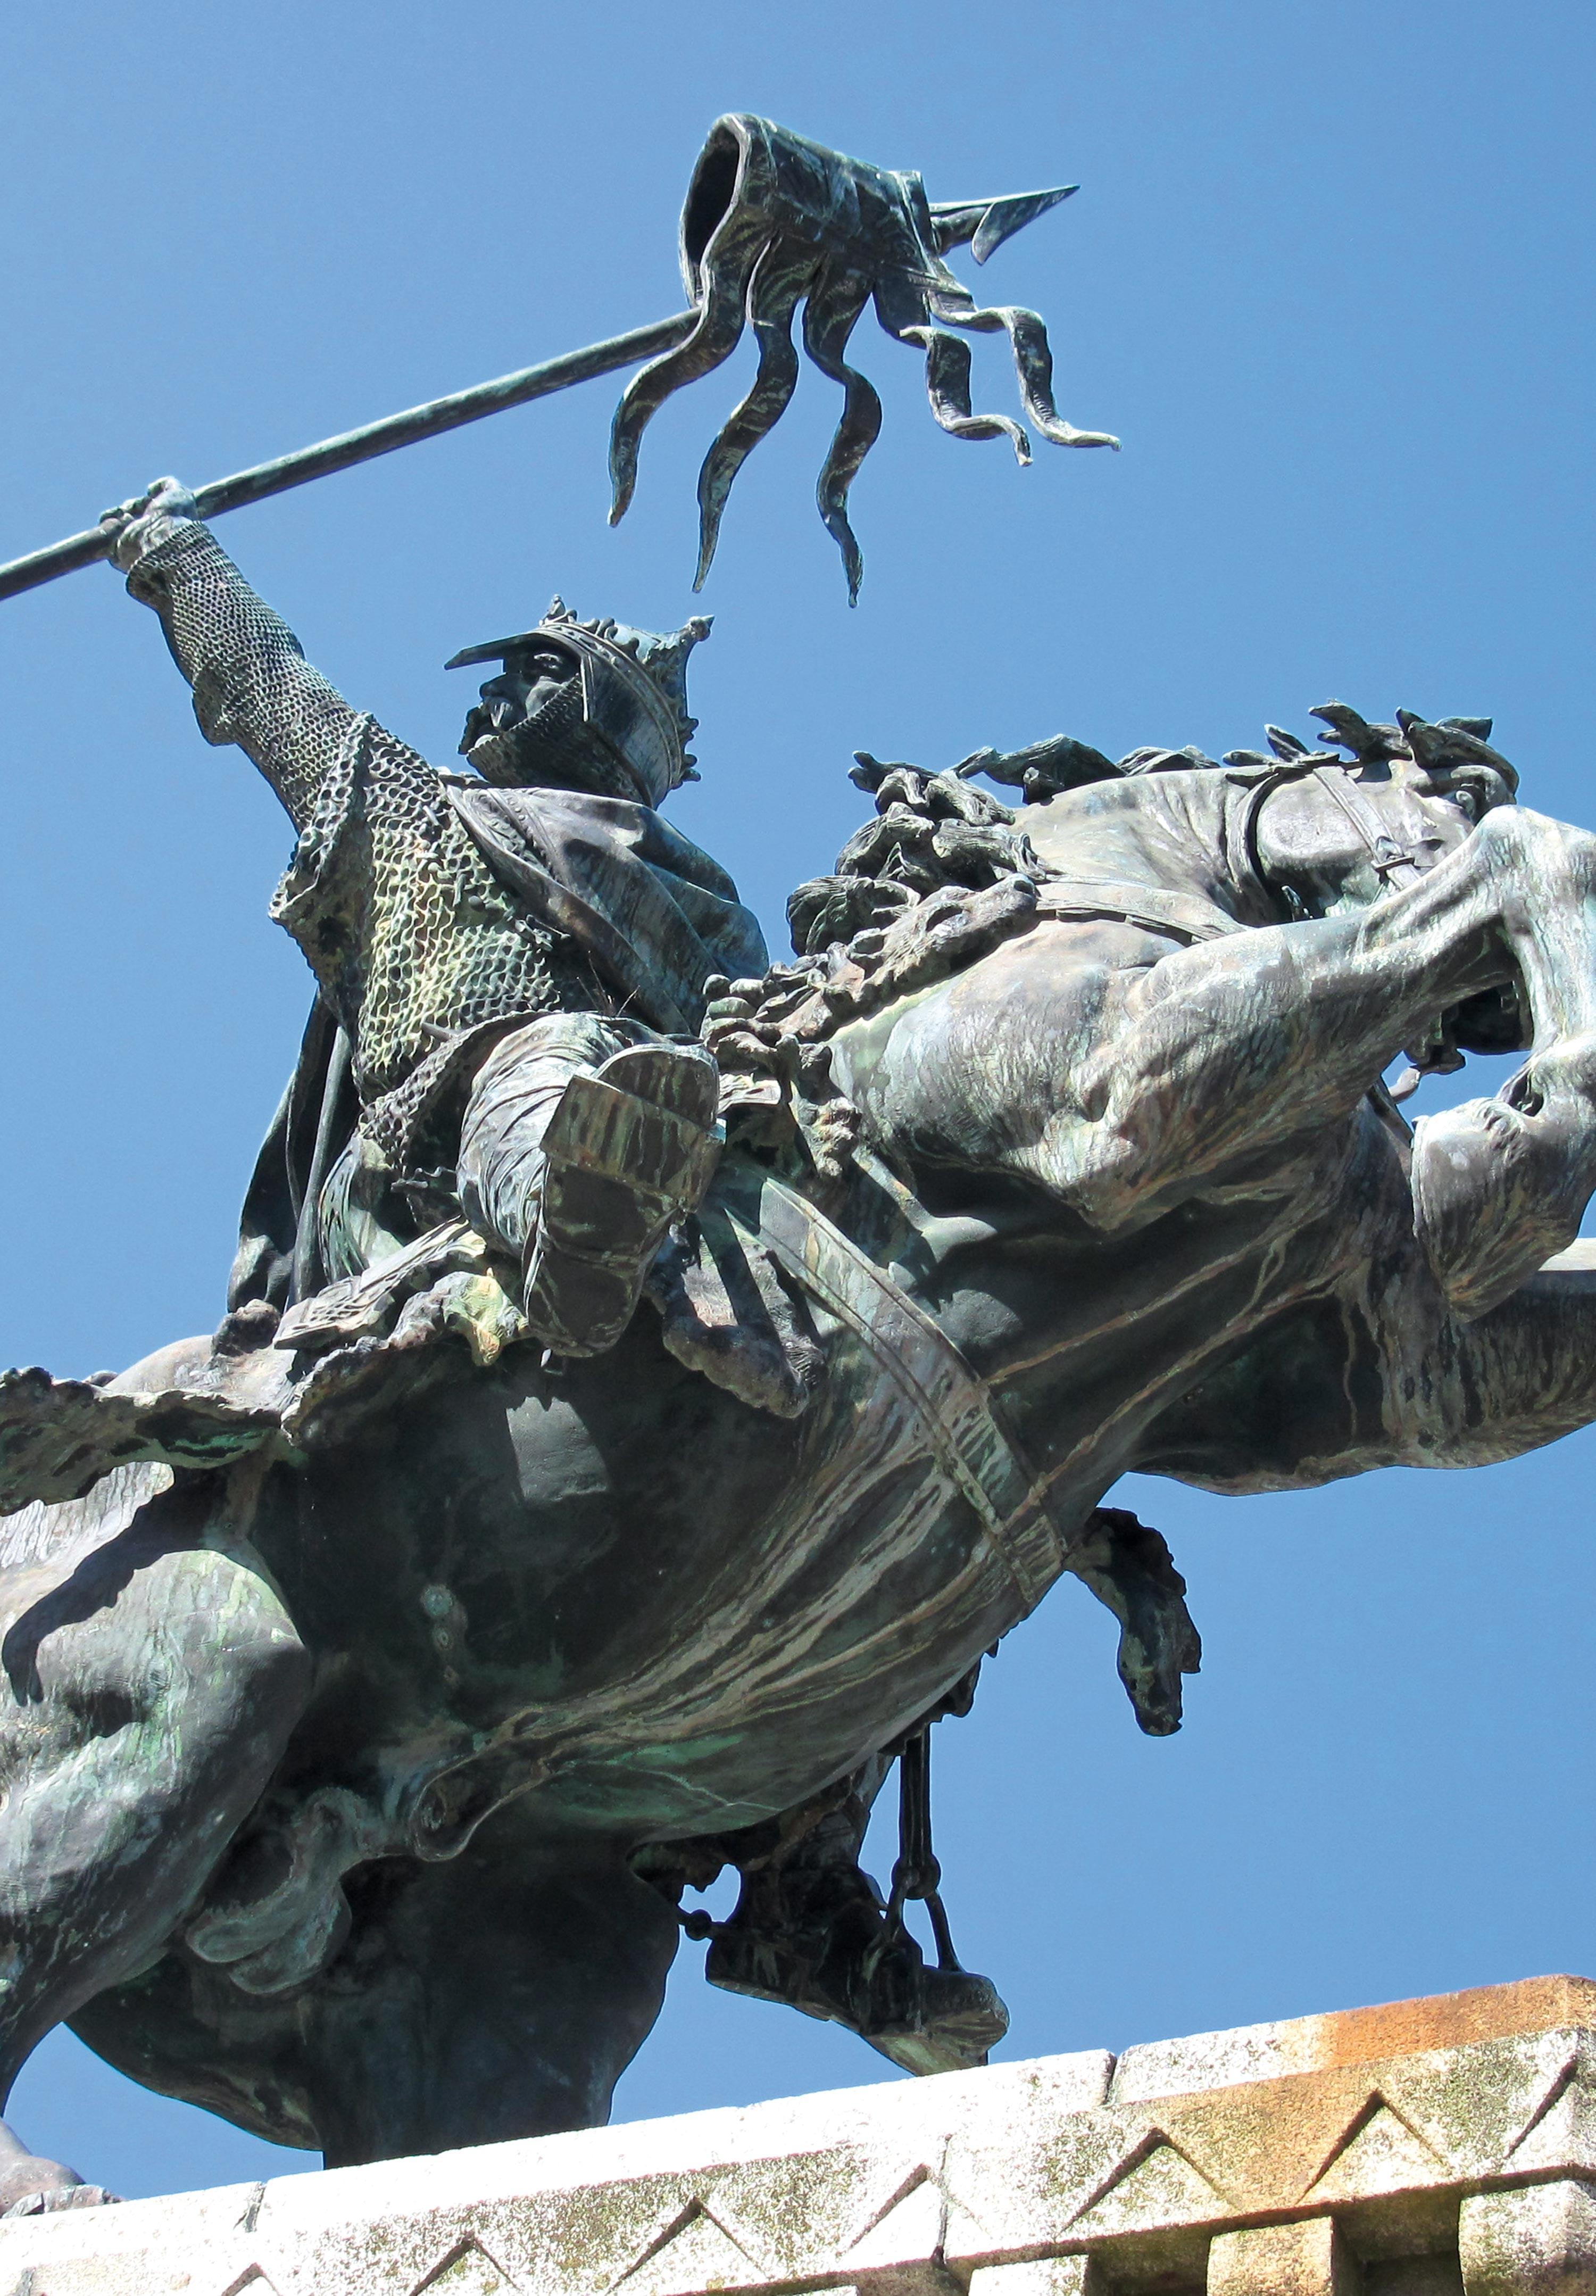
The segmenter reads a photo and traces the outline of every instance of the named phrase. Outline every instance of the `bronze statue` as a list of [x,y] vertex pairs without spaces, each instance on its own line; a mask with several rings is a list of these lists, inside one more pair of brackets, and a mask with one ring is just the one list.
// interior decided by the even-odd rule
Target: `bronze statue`
[[[1573,1240],[1596,1176],[1591,1115],[1593,837],[1525,810],[1487,721],[1321,709],[1333,748],[1270,729],[1267,751],[1101,753],[1067,737],[937,772],[859,758],[874,816],[790,906],[795,961],[773,966],[730,882],[656,811],[687,770],[684,664],[701,624],[664,639],[567,612],[455,658],[501,665],[466,723],[467,774],[440,774],[337,696],[168,480],[107,520],[100,542],[160,616],[209,738],[239,742],[270,777],[301,832],[274,910],[307,954],[319,991],[299,1064],[254,1178],[224,1320],[107,1382],[0,1381],[2,2075],[61,2019],[135,2079],[341,2163],[589,2124],[651,2027],[682,1928],[708,1937],[714,1980],[840,2020],[913,2070],[980,2062],[1005,2013],[952,1950],[929,1833],[929,1726],[969,1704],[980,1660],[1068,1572],[1119,1616],[1121,1673],[1144,1729],[1173,1731],[1199,1646],[1160,1537],[1103,1499],[1134,1469],[1235,1491],[1291,1488],[1394,1463],[1461,1465],[1512,1456],[1596,1418],[1596,1277]],[[620,469],[659,392],[724,352],[745,309],[762,330],[762,422],[781,394],[783,328],[806,291],[811,343],[840,365],[839,231],[870,229],[893,332],[916,338],[904,279],[951,316],[926,261],[989,220],[745,123],[692,197],[723,201],[685,352],[622,406]],[[1527,1057],[1501,1095],[1409,1127],[1380,1078],[1404,1047],[1419,1071],[1515,1046]],[[903,1850],[887,1893],[856,1863],[868,1805],[895,1760],[904,1774]],[[0,2164],[0,2202],[79,2206],[104,2195],[20,2152]],[[680,1902],[729,1863],[744,1876],[738,1911],[717,1925]],[[1033,401],[1046,398],[1031,314],[1007,313]],[[706,468],[707,539],[736,456],[723,442]],[[929,1967],[902,1918],[928,1904],[938,1952]],[[759,207],[726,185],[770,160]],[[949,421],[950,352],[927,345]]]

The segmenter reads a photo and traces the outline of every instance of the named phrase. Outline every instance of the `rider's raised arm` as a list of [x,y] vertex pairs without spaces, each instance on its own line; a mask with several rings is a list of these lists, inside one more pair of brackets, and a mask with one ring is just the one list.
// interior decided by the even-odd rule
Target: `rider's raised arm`
[[127,572],[128,592],[158,612],[174,659],[192,689],[195,716],[209,742],[241,746],[272,784],[298,827],[308,821],[323,780],[340,754],[357,715],[328,680],[306,661],[297,638],[284,621],[258,596],[196,514],[193,500],[176,480],[167,480],[106,520],[118,521],[114,559]]

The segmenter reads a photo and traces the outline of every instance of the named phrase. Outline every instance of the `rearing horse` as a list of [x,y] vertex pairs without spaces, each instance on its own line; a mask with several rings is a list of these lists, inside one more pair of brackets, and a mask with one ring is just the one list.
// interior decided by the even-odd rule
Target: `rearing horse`
[[[1218,767],[1167,754],[1032,777],[1017,818],[951,776],[876,772],[880,818],[798,908],[805,960],[720,1003],[708,1032],[731,1078],[731,1138],[698,1243],[729,1300],[772,1302],[803,1376],[778,1408],[760,1407],[733,1359],[644,1309],[613,1353],[552,1373],[523,1344],[474,1369],[457,1337],[430,1333],[402,1412],[305,1414],[295,1360],[247,1318],[151,1357],[102,1390],[13,1382],[0,1422],[11,1465],[0,1607],[4,2078],[61,2019],[135,2079],[340,2163],[594,2123],[659,2010],[679,1918],[635,1853],[749,1829],[864,1773],[1071,1569],[1134,1611],[1095,1525],[1102,1496],[1131,1470],[1238,1492],[1300,1487],[1391,1464],[1467,1466],[1528,1451],[1596,1418],[1596,1272],[1570,1244],[1592,1185],[1596,838],[1523,809],[1479,726],[1375,727],[1339,712],[1346,764],[1290,743]],[[1521,1071],[1499,1097],[1406,1127],[1379,1081],[1399,1051],[1460,1042],[1526,1048]],[[1167,1726],[1184,1651],[1176,1636],[1141,1686],[1153,1726]],[[61,2185],[63,2173],[24,2160],[5,2172],[8,2198]]]

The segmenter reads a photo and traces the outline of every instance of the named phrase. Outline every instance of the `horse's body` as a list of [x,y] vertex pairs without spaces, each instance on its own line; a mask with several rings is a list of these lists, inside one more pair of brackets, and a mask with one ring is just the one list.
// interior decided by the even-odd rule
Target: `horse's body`
[[[1477,830],[1451,800],[1420,788],[1387,793],[1428,873],[1388,896],[1313,777],[1261,789],[1194,770],[1064,796],[1024,819],[1063,890],[1031,927],[947,978],[840,1027],[830,1049],[833,1085],[862,1114],[867,1152],[817,1190],[826,1221],[973,1369],[1034,1482],[1023,1529],[995,1533],[935,1437],[884,1350],[815,1300],[828,1377],[801,1417],[761,1412],[672,1360],[646,1312],[614,1353],[549,1378],[528,1349],[420,1397],[401,1421],[310,1460],[193,1476],[130,1467],[84,1500],[12,1518],[4,1611],[11,1683],[5,1898],[13,2063],[62,2016],[134,2076],[341,2161],[541,2131],[603,2118],[613,2081],[653,2021],[677,1931],[674,1909],[627,1868],[636,1846],[752,1825],[843,1776],[913,1724],[1044,1593],[1105,1491],[1133,1469],[1236,1491],[1297,1487],[1391,1463],[1464,1465],[1523,1452],[1596,1417],[1596,1273],[1535,1266],[1570,1235],[1590,1186],[1584,1073],[1596,840],[1509,808]],[[1521,985],[1535,1019],[1538,1113],[1446,1121],[1429,1254],[1416,1237],[1407,1128],[1371,1086],[1444,1011],[1503,983]],[[193,1341],[122,1376],[128,1391],[197,1377],[209,1344]],[[1281,924],[1281,885],[1314,877],[1336,892],[1317,921]],[[299,1914],[262,1941],[248,1906],[274,1891]],[[1452,1289],[1510,1284],[1471,1322],[1448,1304]],[[1465,1261],[1446,1185],[1470,1191]],[[234,1839],[255,1843],[256,1873],[221,1864]]]

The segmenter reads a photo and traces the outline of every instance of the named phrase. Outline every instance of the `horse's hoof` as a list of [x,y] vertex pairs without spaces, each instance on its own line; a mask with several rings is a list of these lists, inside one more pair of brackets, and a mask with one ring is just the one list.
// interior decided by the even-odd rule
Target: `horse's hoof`
[[1527,1067],[1497,1098],[1474,1101],[1420,1119],[1415,1130],[1411,1176],[1415,1234],[1451,1307],[1465,1318],[1477,1317],[1501,1303],[1576,1238],[1592,1185],[1588,1141],[1591,1114],[1583,1099],[1542,1099]]
[[0,2210],[0,2221],[63,2210],[120,2204],[120,2197],[96,2185],[80,2184],[48,2187],[28,2194]]

